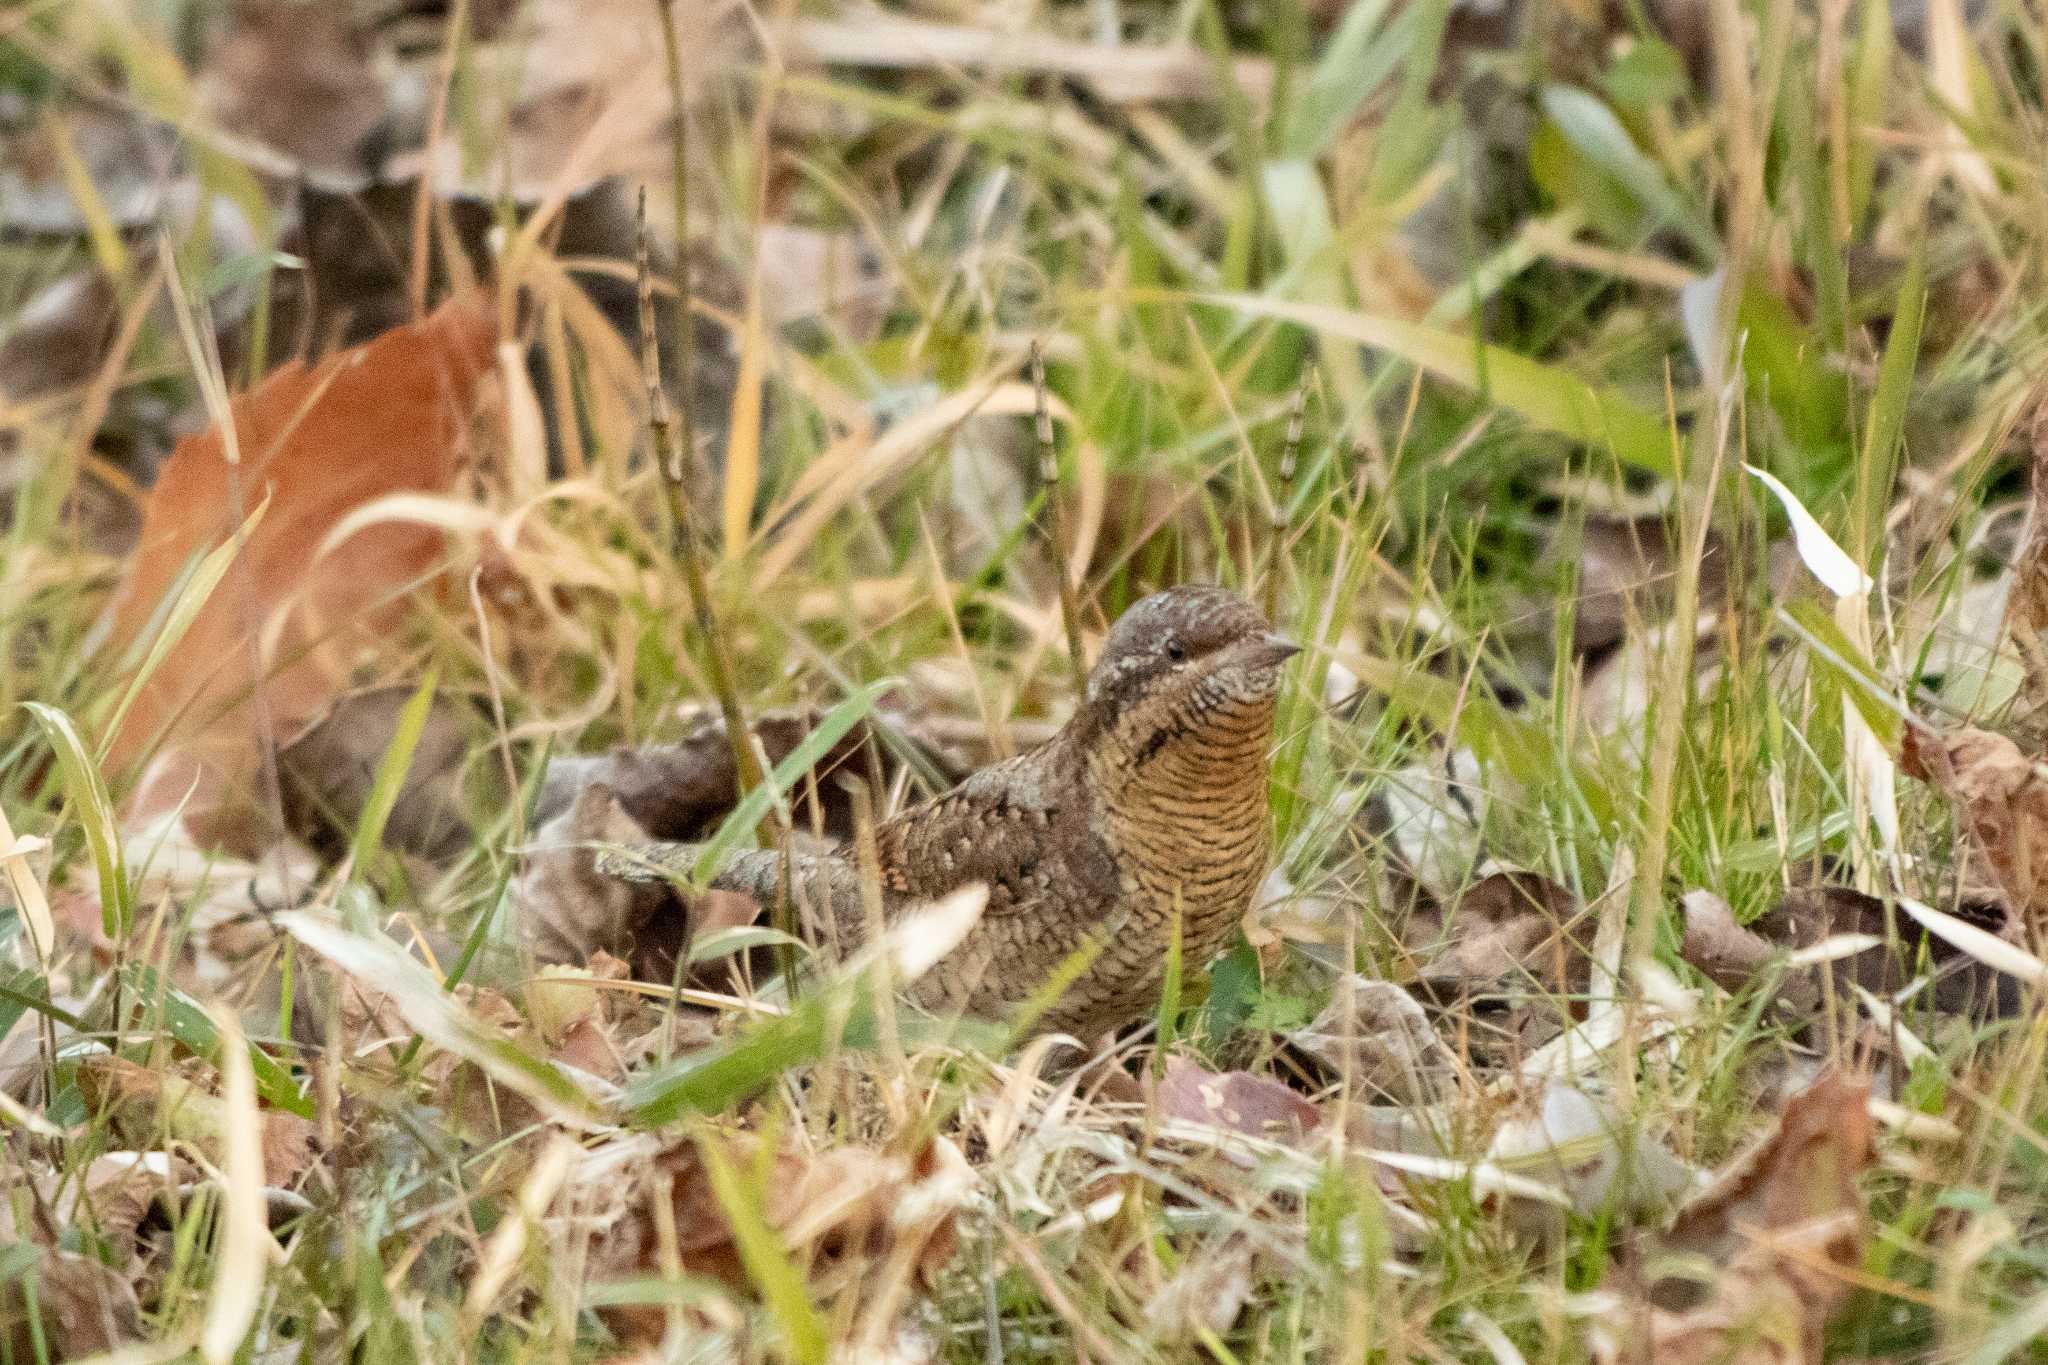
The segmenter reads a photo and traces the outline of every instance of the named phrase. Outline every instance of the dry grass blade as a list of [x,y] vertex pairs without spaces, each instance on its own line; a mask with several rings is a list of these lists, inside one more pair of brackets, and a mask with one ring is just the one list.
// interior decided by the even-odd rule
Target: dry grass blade
[[221,1043],[223,1089],[222,1104],[225,1131],[219,1243],[214,1285],[198,1344],[199,1355],[209,1365],[224,1365],[236,1358],[257,1317],[265,1290],[265,1272],[271,1246],[265,1197],[265,1164],[254,1077],[238,1020],[230,1010],[218,1009],[212,1012]]
[[[820,63],[900,70],[975,68],[992,74],[1037,73],[1085,80],[1100,97],[1113,103],[1143,105],[1178,99],[1211,100],[1218,96],[1214,59],[1193,46],[1151,48],[1068,41],[989,28],[931,23],[877,14],[858,20],[801,20],[790,31],[792,57]],[[1274,77],[1270,63],[1249,58],[1233,61],[1228,68],[1247,97],[1263,102],[1270,92]]]

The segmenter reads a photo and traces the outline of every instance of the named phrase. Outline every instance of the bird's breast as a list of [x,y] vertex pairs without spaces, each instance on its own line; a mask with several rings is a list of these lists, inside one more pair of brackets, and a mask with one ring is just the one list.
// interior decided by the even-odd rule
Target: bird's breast
[[1117,854],[1130,911],[1142,921],[1161,931],[1177,916],[1191,957],[1221,947],[1264,874],[1268,850],[1267,751],[1271,737],[1271,707],[1220,705],[1187,716],[1169,717],[1130,738],[1115,761],[1100,773],[1107,841]]

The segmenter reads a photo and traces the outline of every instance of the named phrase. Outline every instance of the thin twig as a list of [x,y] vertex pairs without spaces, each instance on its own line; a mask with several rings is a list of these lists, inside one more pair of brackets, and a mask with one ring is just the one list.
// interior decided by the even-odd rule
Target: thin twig
[[[708,673],[724,720],[741,798],[765,780],[748,738],[750,734],[735,686],[733,666],[714,612],[701,548],[696,535],[687,492],[686,452],[678,450],[660,374],[660,363],[654,321],[644,187],[639,198],[637,260],[640,342],[653,451],[667,496],[677,557],[681,564],[696,626],[704,640]],[[772,847],[772,835],[763,827],[763,847]]]
[[[673,14],[674,0],[654,0],[661,30],[674,125],[671,141],[672,180],[675,220],[675,254],[671,272],[674,291],[677,385],[680,396],[680,444],[685,457],[693,459],[696,450],[693,407],[694,351],[693,293],[690,260],[688,190],[688,126],[686,92],[680,49]],[[641,199],[641,241],[645,242],[644,188]]]
[[1059,470],[1050,412],[1042,342],[1034,338],[1030,350],[1030,371],[1034,390],[1035,424],[1038,455],[1038,479],[1042,493],[1061,614],[1069,653],[1077,684],[1085,684],[1087,669],[1080,631],[1079,605],[1069,569],[1070,542],[1061,507]]
[[1292,395],[1271,510],[1269,557],[1266,574],[1264,608],[1269,621],[1278,621],[1281,567],[1291,526],[1291,508],[1300,446],[1303,434],[1306,400],[1312,371],[1305,374]]

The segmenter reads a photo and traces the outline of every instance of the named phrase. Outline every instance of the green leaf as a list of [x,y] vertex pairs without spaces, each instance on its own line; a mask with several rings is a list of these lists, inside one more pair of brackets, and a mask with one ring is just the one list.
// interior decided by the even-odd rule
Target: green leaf
[[1353,310],[1241,294],[1197,296],[1197,300],[1306,327],[1317,332],[1386,350],[1433,374],[1469,388],[1479,389],[1482,355],[1488,396],[1534,425],[1596,447],[1609,449],[1623,462],[1668,477],[1673,471],[1672,436],[1664,420],[1611,388],[1596,388],[1560,369],[1454,332]]
[[799,949],[804,947],[801,941],[786,933],[762,925],[737,925],[717,930],[692,941],[688,956],[689,963],[697,964],[767,946],[787,946]]
[[1604,81],[1609,95],[1618,102],[1639,108],[1666,105],[1686,94],[1690,84],[1681,54],[1668,43],[1651,38],[1638,40],[1609,69]]
[[68,800],[83,825],[100,886],[102,924],[107,937],[118,942],[124,938],[132,920],[132,897],[121,856],[120,837],[113,806],[97,765],[66,713],[40,702],[24,703],[56,753],[60,777]]
[[1658,164],[1643,152],[1628,131],[1604,100],[1572,86],[1552,85],[1544,89],[1540,102],[1545,113],[1574,150],[1625,187],[1653,216],[1683,232],[1702,255],[1710,259],[1719,256],[1720,242],[1711,225],[1673,187]]
[[299,257],[280,251],[254,251],[235,254],[215,265],[201,281],[197,293],[199,298],[212,300],[227,291],[262,280],[274,270],[302,270],[307,263]]
[[787,1072],[818,1060],[836,1033],[843,1046],[857,1050],[873,1045],[875,1031],[871,993],[841,980],[824,990],[805,994],[787,1014],[757,1019],[723,1040],[633,1080],[627,1087],[623,1106],[634,1123],[651,1128],[690,1114],[719,1115],[768,1087]]
[[1398,96],[1379,123],[1365,195],[1372,204],[1389,205],[1412,188],[1429,163],[1437,157],[1461,112],[1457,104],[1435,101],[1430,93],[1442,69],[1441,53],[1443,34],[1451,10],[1450,0],[1410,0],[1403,15],[1415,15],[1416,32],[1406,45],[1403,78]]
[[1322,57],[1295,101],[1281,151],[1288,158],[1312,160],[1322,152],[1394,70],[1413,45],[1423,6],[1408,5],[1381,31],[1377,31],[1389,0],[1358,0],[1350,6],[1325,45]]
[[1742,295],[1737,316],[1737,329],[1746,336],[1741,358],[1753,392],[1763,396],[1784,423],[1787,435],[1806,453],[1846,444],[1846,406],[1841,378],[1825,361],[1825,348],[1816,330],[1799,321],[1783,298],[1760,279],[1753,276]]
[[1856,232],[1867,217],[1874,187],[1880,147],[1872,132],[1888,126],[1888,108],[1893,92],[1893,65],[1895,45],[1891,0],[1864,0],[1858,20],[1858,40],[1847,83],[1849,141],[1847,169],[1851,232]]
[[[830,1048],[861,1053],[878,1044],[873,984],[866,972],[849,972],[827,979],[819,989],[806,991],[784,1015],[756,1017],[728,1037],[629,1081],[621,1105],[628,1121],[641,1127],[659,1127],[689,1115],[722,1115],[772,1085],[785,1074],[818,1061]],[[942,1041],[982,1044],[991,1052],[1001,1052],[1003,1035],[974,1022],[938,1020],[914,1010],[898,1014],[898,1033],[907,1047]]]
[[847,697],[826,713],[808,735],[775,768],[768,781],[749,792],[705,845],[697,862],[695,873],[698,883],[707,882],[728,857],[741,846],[752,842],[757,828],[777,800],[782,797],[858,723],[871,713],[877,701],[894,683],[885,679],[871,684]]
[[1830,614],[1812,599],[1800,599],[1778,609],[1777,617],[1808,645],[1823,673],[1837,681],[1878,740],[1889,750],[1898,750],[1907,718],[1903,704],[1892,694],[1879,670],[1853,643]]

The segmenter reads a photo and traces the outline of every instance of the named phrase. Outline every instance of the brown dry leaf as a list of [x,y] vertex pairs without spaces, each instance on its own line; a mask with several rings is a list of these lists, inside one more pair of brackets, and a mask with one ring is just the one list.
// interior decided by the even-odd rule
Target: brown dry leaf
[[[1795,886],[1770,910],[1746,927],[1737,923],[1725,899],[1698,889],[1681,898],[1685,927],[1679,955],[1728,992],[1740,991],[1777,969],[1789,953],[1815,947],[1837,936],[1866,935],[1887,941],[1803,970],[1782,970],[1769,982],[1778,1008],[1796,1018],[1814,1015],[1825,999],[1818,974],[1825,969],[1835,977],[1837,998],[1848,1004],[1852,984],[1883,998],[1901,990],[1918,974],[1923,955],[1935,971],[1930,1001],[1938,1011],[1975,1018],[2009,1016],[2020,1007],[2020,985],[2015,979],[1967,956],[1902,913],[1888,915],[1884,901],[1842,885]],[[1992,898],[1957,906],[1958,914],[1990,932],[2001,932],[2007,917]]]
[[546,964],[584,964],[600,951],[630,954],[634,939],[674,904],[665,884],[636,882],[598,874],[594,864],[600,846],[626,844],[647,838],[646,830],[629,816],[608,784],[593,782],[578,792],[572,805],[539,828],[510,892],[518,924],[537,961]]
[[[477,44],[467,59],[476,72],[473,116],[499,132],[481,157],[452,137],[429,144],[423,109],[413,108],[392,134],[393,144],[404,149],[385,166],[386,178],[410,179],[424,172],[439,193],[485,199],[507,193],[522,203],[581,188],[603,178],[664,164],[671,106],[655,9],[629,0],[525,0],[500,41]],[[698,0],[664,9],[674,23],[690,89],[703,90],[709,72],[733,56],[724,29],[738,7],[730,0]]]
[[[211,799],[195,803],[223,815],[226,802],[245,788],[259,758],[247,698],[259,683],[274,726],[287,734],[305,725],[338,691],[360,655],[386,639],[406,611],[405,595],[440,566],[446,550],[441,532],[429,526],[388,522],[364,528],[322,556],[322,544],[344,516],[387,494],[448,489],[457,473],[483,381],[495,362],[496,322],[489,298],[478,295],[451,300],[425,320],[308,368],[291,362],[231,405],[239,465],[232,465],[218,429],[179,443],[151,494],[138,549],[113,600],[109,648],[118,654],[139,640],[188,563],[226,541],[261,502],[269,506],[223,581],[143,687],[110,744],[108,767],[122,770],[168,729],[177,763],[160,763],[156,780],[136,801],[145,812],[182,798],[197,771],[208,775]],[[251,652],[261,655],[261,673],[251,673]]]
[[[376,771],[397,732],[401,713],[415,691],[410,685],[371,688],[343,696],[281,747],[277,758],[287,830],[333,861],[345,851],[374,787]],[[438,863],[459,853],[469,842],[462,804],[462,777],[472,754],[478,751],[471,723],[475,712],[462,698],[437,692],[385,828],[385,845]]]
[[[87,1164],[82,1173],[52,1170],[32,1174],[18,1167],[0,1182],[0,1243],[42,1241],[49,1229],[85,1229],[101,1239],[118,1260],[134,1255],[134,1236],[158,1196],[189,1181],[194,1173],[186,1161],[160,1152],[109,1151]],[[47,1221],[37,1212],[25,1220],[17,1218],[17,1202],[25,1210],[37,1208],[48,1213]],[[16,1201],[14,1185],[25,1180],[27,1199]]]
[[102,363],[122,316],[119,296],[101,272],[86,268],[57,280],[30,299],[12,321],[6,340],[0,343],[0,394],[18,403],[82,385]]
[[1170,1057],[1153,1093],[1152,1110],[1155,1118],[1220,1128],[1260,1139],[1297,1142],[1319,1127],[1324,1117],[1315,1104],[1281,1082],[1243,1071],[1217,1073],[1183,1057]]
[[584,967],[544,966],[526,988],[525,1003],[535,1030],[550,1049],[549,1054],[556,1061],[610,1081],[622,1080],[627,1066],[618,1039],[619,1021],[615,1016],[615,1005],[630,998],[596,983],[630,980],[627,963],[599,950]]
[[[1684,927],[1679,956],[1724,989],[1733,992],[1744,988],[1778,957],[1781,948],[1758,933],[1739,924],[1726,900],[1711,892],[1694,889],[1680,898]],[[1803,1012],[1812,1008],[1812,1002],[1801,989],[1788,1001]]]
[[1580,1011],[1590,986],[1592,926],[1578,897],[1565,887],[1535,872],[1503,869],[1480,879],[1458,900],[1444,920],[1440,943],[1419,971],[1413,989],[1429,1004],[1460,1017],[1462,1046],[1483,1062],[1503,1061],[1550,1040]]
[[1433,1029],[1421,1004],[1395,983],[1353,976],[1348,989],[1340,985],[1326,1008],[1310,1026],[1285,1035],[1290,1046],[1316,1060],[1333,1079],[1348,1077],[1358,1094],[1366,1103],[1420,1103],[1435,1098],[1438,1087],[1454,1072],[1456,1059]]
[[[543,822],[568,809],[582,789],[596,781],[610,787],[622,808],[652,839],[688,842],[708,836],[739,800],[732,755],[721,717],[708,707],[687,716],[688,729],[677,743],[557,758],[550,762],[536,806],[536,817]],[[882,723],[858,723],[818,761],[810,780],[800,781],[791,794],[796,826],[810,828],[813,784],[824,834],[838,840],[854,836],[853,803],[833,777],[844,770],[868,781],[874,765],[879,766],[886,786],[904,766],[895,743],[883,738]],[[972,764],[955,747],[926,732],[930,728],[911,716],[890,713],[885,719],[892,740],[909,742],[932,767],[939,781],[950,784],[966,777]],[[780,763],[810,734],[822,713],[812,708],[769,711],[749,720],[770,766]]]
[[387,116],[388,96],[364,34],[349,22],[348,6],[237,0],[229,9],[224,36],[213,49],[199,83],[199,98],[215,122],[238,138],[251,138],[286,158],[293,172],[324,183],[359,184],[372,168],[374,137]]
[[1874,1158],[1868,1083],[1831,1072],[1787,1101],[1771,1134],[1717,1172],[1707,1187],[1685,1204],[1658,1245],[1663,1252],[1691,1255],[1722,1265],[1759,1230],[1779,1230],[1862,1207],[1856,1182]]
[[1909,775],[1939,788],[1957,803],[1962,827],[1986,857],[2035,946],[2048,940],[2048,772],[2007,737],[1968,726],[1942,736],[1908,725],[1903,738],[1902,765]]
[[1826,1322],[1847,1297],[1867,1239],[1858,1179],[1874,1162],[1868,1085],[1831,1072],[1787,1102],[1771,1135],[1719,1171],[1711,1183],[1685,1205],[1644,1266],[1643,1287],[1595,1339],[1596,1357],[1610,1365],[1818,1365]]
[[[39,1323],[31,1326],[24,1287],[27,1276],[12,1278],[0,1286],[0,1349],[9,1360],[80,1360],[145,1340],[137,1294],[126,1276],[93,1257],[54,1249],[43,1250],[32,1273]],[[37,1326],[43,1341],[35,1341]]]
[[[854,1146],[810,1154],[786,1146],[768,1150],[756,1133],[704,1138],[721,1143],[725,1157],[767,1196],[762,1216],[814,1285],[857,1295],[868,1317],[892,1318],[912,1288],[928,1288],[958,1247],[954,1219],[977,1179],[956,1147],[942,1136],[911,1157]],[[590,1282],[661,1274],[656,1202],[666,1188],[684,1273],[716,1279],[743,1293],[750,1285],[732,1230],[706,1172],[701,1149],[687,1144],[668,1148],[622,1172],[617,1153],[593,1152],[571,1194],[587,1208],[616,1211],[589,1255]],[[628,1344],[660,1339],[668,1321],[660,1308],[619,1307],[600,1310],[608,1323]]]
[[[539,829],[514,890],[524,934],[542,962],[581,963],[599,949],[625,957],[640,979],[669,980],[690,942],[703,934],[755,921],[762,909],[748,898],[721,892],[704,893],[683,906],[667,885],[597,875],[594,846],[660,840],[688,842],[708,837],[739,800],[732,753],[721,718],[707,709],[696,714],[683,738],[675,743],[558,758],[550,762],[536,806]],[[960,780],[972,767],[956,746],[934,737],[927,722],[898,714],[888,717],[889,741],[879,720],[856,724],[791,792],[796,825],[808,831],[815,817],[827,836],[844,840],[854,834],[853,801],[834,775],[844,771],[892,786],[905,766],[898,743],[907,740],[940,785]],[[781,762],[810,734],[821,713],[808,708],[765,713],[749,723],[770,766]],[[728,963],[709,964],[710,984],[723,980]],[[747,958],[756,967],[765,966],[764,950]]]
[[[154,1148],[166,1139],[190,1142],[217,1163],[223,1159],[226,1121],[222,1100],[202,1085],[171,1071],[153,1070],[112,1054],[94,1054],[81,1059],[77,1073],[79,1089],[90,1109],[106,1118],[114,1132],[138,1149]],[[316,1131],[312,1122],[283,1111],[267,1109],[260,1111],[265,1182],[272,1187],[291,1187],[318,1153]]]
[[1147,1299],[1141,1316],[1149,1337],[1176,1344],[1193,1338],[1199,1329],[1221,1336],[1235,1324],[1254,1287],[1254,1250],[1249,1240],[1240,1233],[1224,1237],[1219,1246],[1202,1248],[1190,1253],[1175,1272]]
[[2026,538],[2010,569],[2005,611],[2005,624],[2026,663],[2028,681],[2038,703],[2042,689],[2048,688],[2048,627],[2048,405],[2041,406],[2035,414],[2032,433],[2033,447]]

